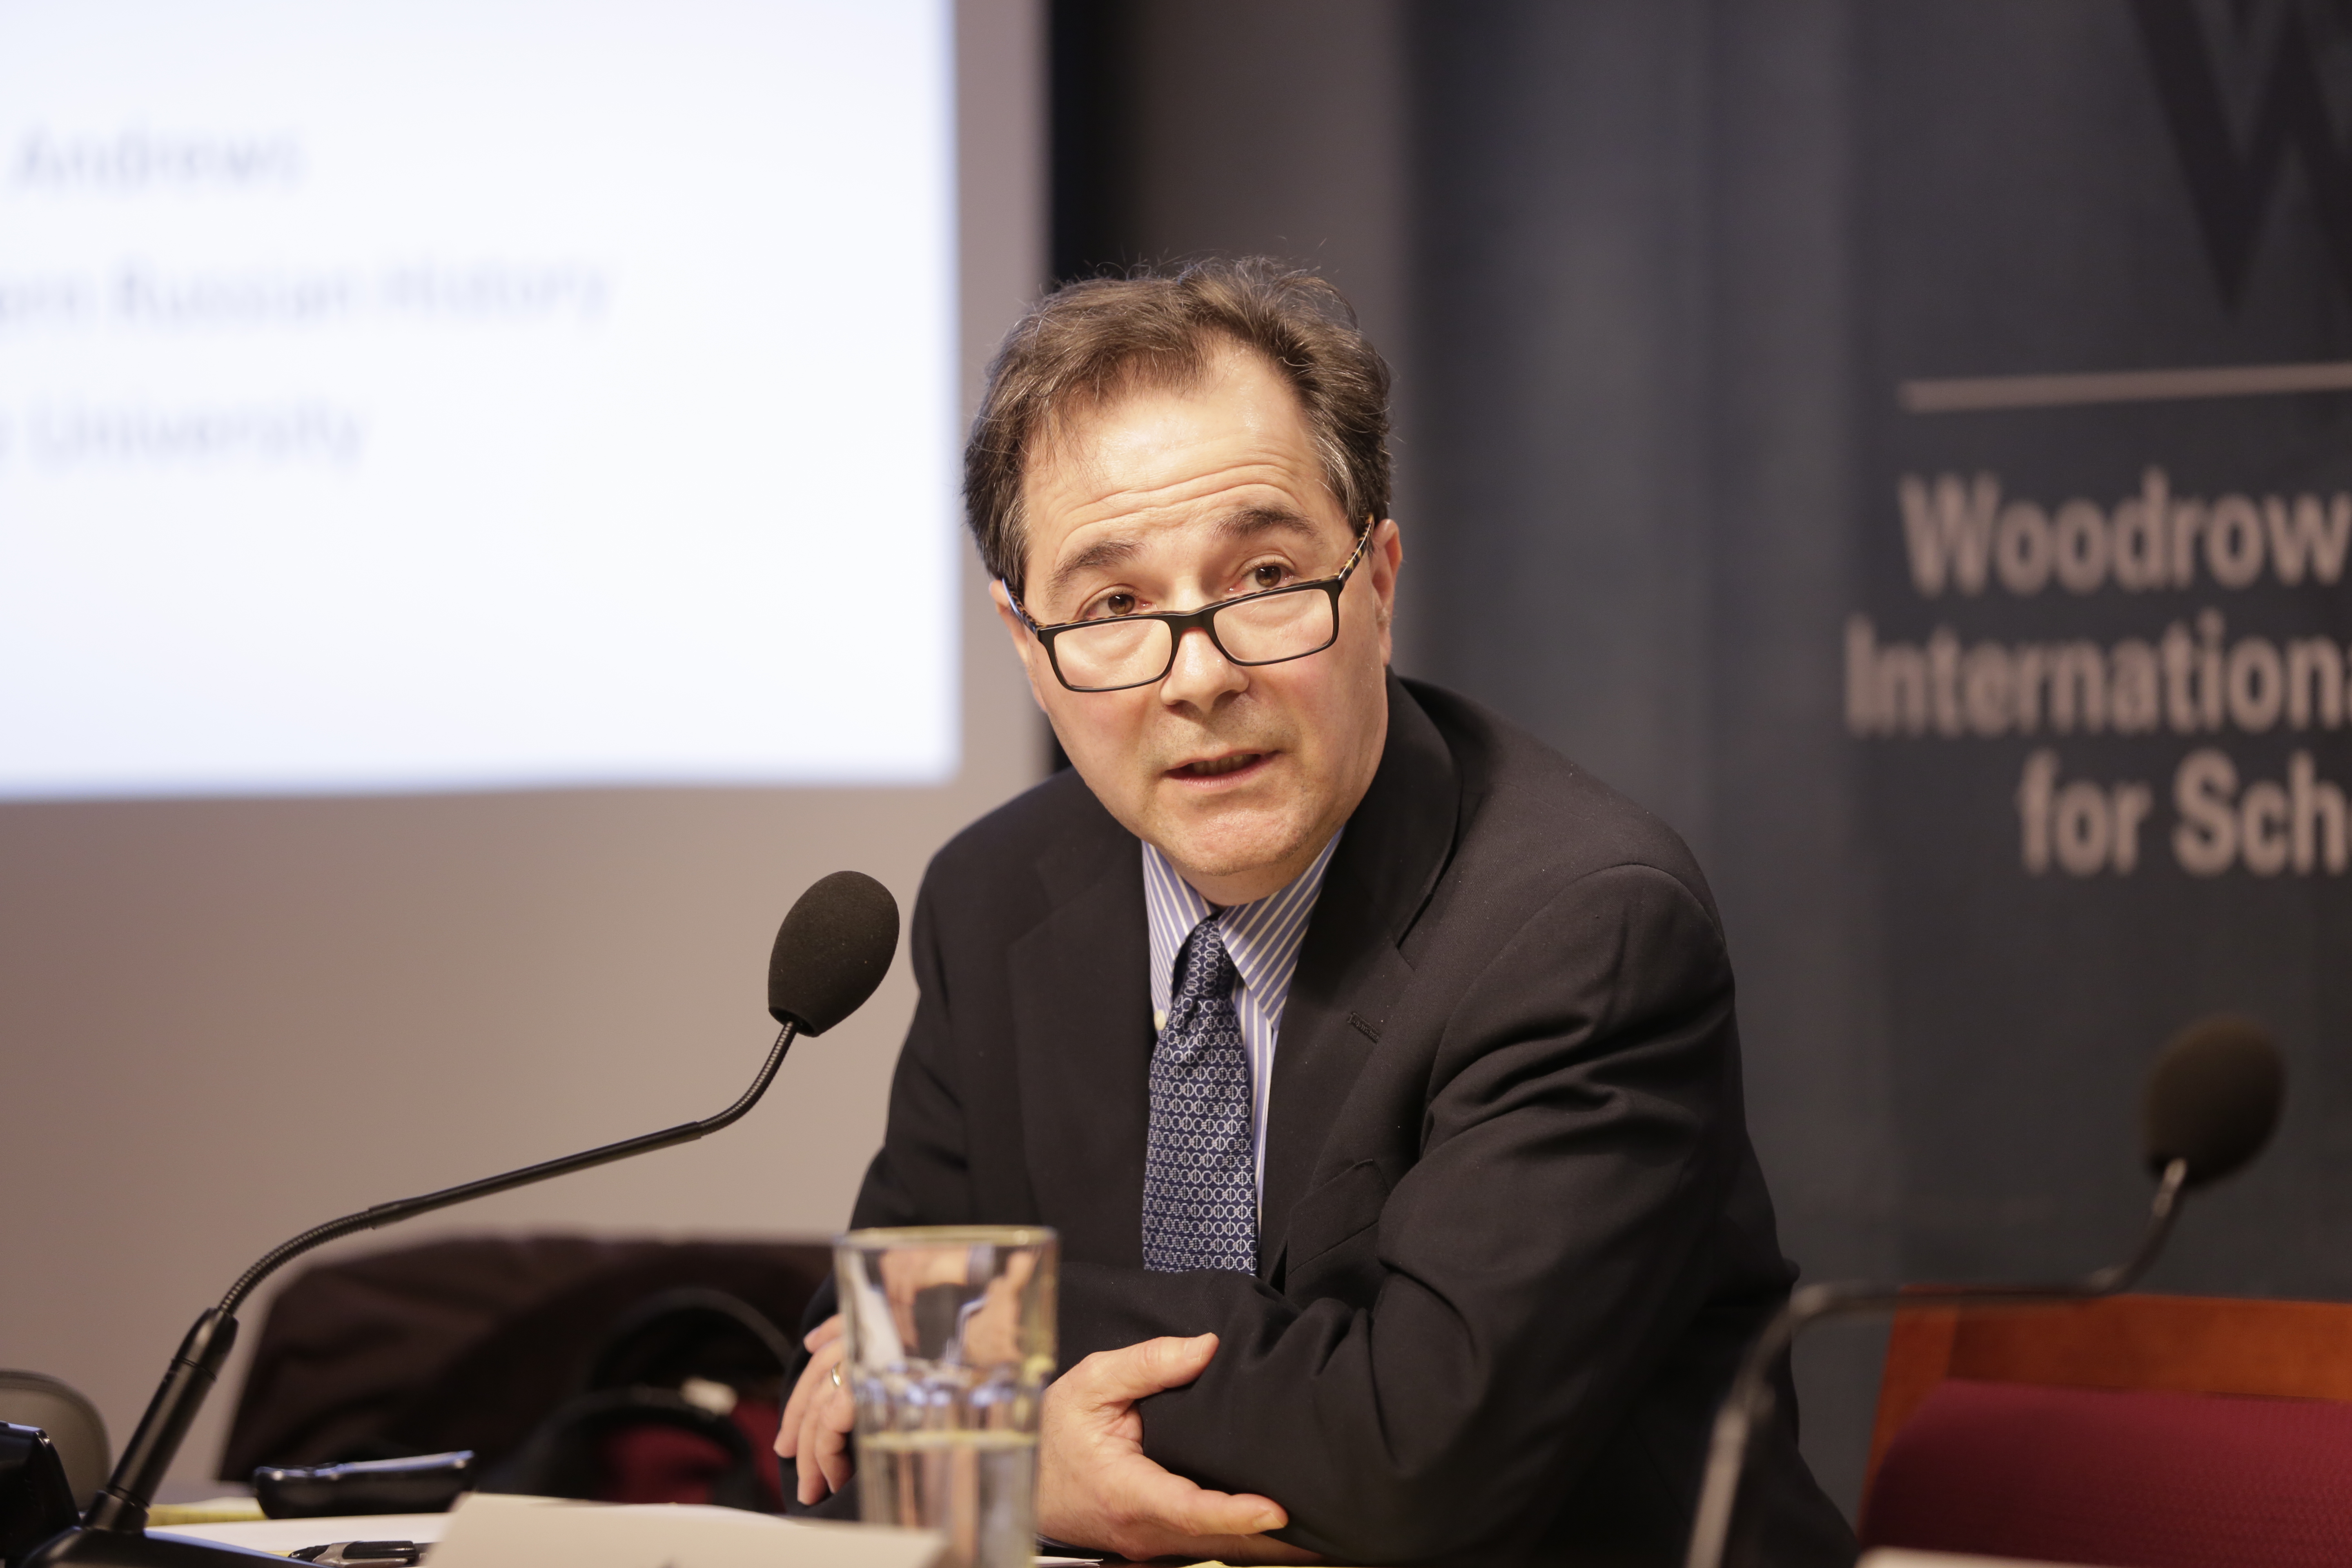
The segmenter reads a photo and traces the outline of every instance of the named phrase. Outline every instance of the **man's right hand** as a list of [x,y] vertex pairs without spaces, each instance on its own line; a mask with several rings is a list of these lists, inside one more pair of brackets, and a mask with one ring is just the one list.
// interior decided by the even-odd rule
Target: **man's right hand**
[[1087,1356],[1047,1388],[1041,1416],[1037,1503],[1038,1530],[1052,1539],[1141,1561],[1161,1556],[1205,1557],[1243,1563],[1300,1563],[1318,1561],[1314,1554],[1263,1533],[1288,1523],[1285,1510],[1266,1497],[1211,1491],[1164,1468],[1143,1454],[1138,1399],[1193,1382],[1216,1353],[1216,1335],[1160,1338]]
[[798,1501],[805,1506],[822,1501],[829,1493],[846,1485],[853,1468],[848,1437],[856,1418],[851,1394],[835,1379],[845,1353],[842,1320],[837,1313],[809,1332],[803,1343],[813,1353],[798,1380],[781,1419],[775,1447],[778,1456],[796,1460]]

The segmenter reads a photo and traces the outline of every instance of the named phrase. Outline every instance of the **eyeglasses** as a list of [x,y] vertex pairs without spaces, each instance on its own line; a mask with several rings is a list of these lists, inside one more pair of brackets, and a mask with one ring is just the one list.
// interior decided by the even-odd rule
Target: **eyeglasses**
[[1007,585],[1007,596],[1016,615],[1045,647],[1057,679],[1066,689],[1081,692],[1111,691],[1158,683],[1167,678],[1184,634],[1196,627],[1204,630],[1220,653],[1234,665],[1255,667],[1284,662],[1320,652],[1337,641],[1340,593],[1363,556],[1373,531],[1368,524],[1341,570],[1331,577],[1234,597],[1185,612],[1152,612],[1038,626]]

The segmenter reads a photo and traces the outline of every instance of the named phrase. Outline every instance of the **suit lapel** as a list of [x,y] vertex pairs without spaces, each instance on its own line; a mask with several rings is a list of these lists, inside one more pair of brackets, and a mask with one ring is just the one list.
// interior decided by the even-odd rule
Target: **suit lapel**
[[1314,910],[1284,1010],[1272,1078],[1259,1255],[1261,1277],[1272,1279],[1280,1267],[1290,1213],[1312,1184],[1328,1130],[1373,1047],[1390,1009],[1413,973],[1397,948],[1434,887],[1452,847],[1460,791],[1449,751],[1434,724],[1391,675],[1388,739],[1375,779],[1344,830]]
[[1150,1017],[1149,952],[1139,849],[1135,839],[1098,807],[1041,858],[1038,868],[1053,911],[1008,949],[1025,1158],[1044,1220],[1061,1232],[1064,1258],[1131,1267],[1141,1266],[1141,1205],[1149,1115],[1149,1068],[1153,1039]]

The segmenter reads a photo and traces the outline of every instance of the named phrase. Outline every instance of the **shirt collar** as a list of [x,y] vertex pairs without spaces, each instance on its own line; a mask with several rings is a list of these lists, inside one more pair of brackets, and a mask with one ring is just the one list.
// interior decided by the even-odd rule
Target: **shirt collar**
[[1305,930],[1340,835],[1336,833],[1296,879],[1265,899],[1216,911],[1150,842],[1141,842],[1151,962],[1150,995],[1155,1018],[1165,1017],[1172,994],[1174,965],[1187,938],[1201,921],[1217,913],[1220,934],[1240,976],[1242,985],[1271,1016],[1278,1013],[1295,969]]

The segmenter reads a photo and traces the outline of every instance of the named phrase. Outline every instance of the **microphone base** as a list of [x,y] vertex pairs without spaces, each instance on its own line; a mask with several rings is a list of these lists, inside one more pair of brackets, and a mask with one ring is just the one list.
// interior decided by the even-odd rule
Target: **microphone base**
[[258,1563],[270,1563],[284,1568],[288,1560],[277,1554],[217,1543],[136,1532],[76,1528],[53,1538],[21,1559],[16,1568],[252,1568]]

